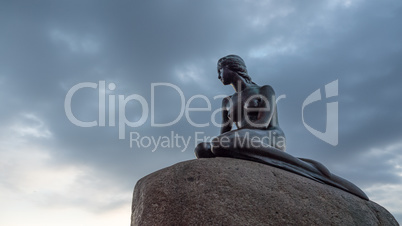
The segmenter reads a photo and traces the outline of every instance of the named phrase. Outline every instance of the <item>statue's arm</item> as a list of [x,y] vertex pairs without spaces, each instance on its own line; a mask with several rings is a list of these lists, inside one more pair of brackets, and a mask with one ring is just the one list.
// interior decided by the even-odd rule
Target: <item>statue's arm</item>
[[230,97],[227,97],[222,100],[222,121],[221,134],[225,133],[226,132],[231,131],[233,122],[232,121],[229,117],[229,113],[228,106],[230,101],[231,101]]
[[257,120],[253,121],[251,125],[250,124],[251,128],[258,129],[267,129],[272,119],[276,106],[275,93],[272,87],[268,85],[264,85],[260,89],[259,95],[261,96],[261,103],[258,109],[250,109],[250,110],[255,111],[257,110],[258,112]]

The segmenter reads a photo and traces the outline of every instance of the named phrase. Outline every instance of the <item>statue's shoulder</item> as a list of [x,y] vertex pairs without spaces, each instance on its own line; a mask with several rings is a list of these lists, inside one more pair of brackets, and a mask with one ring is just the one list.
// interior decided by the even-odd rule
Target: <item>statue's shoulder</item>
[[264,85],[260,87],[260,91],[272,93],[274,94],[275,93],[273,88],[269,85]]

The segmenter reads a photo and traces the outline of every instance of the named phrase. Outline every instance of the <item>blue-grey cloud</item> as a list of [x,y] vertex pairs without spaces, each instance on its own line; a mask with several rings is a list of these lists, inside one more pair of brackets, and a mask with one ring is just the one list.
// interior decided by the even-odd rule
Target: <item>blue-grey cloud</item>
[[[220,84],[216,72],[216,61],[222,56],[233,53],[241,55],[246,62],[251,76],[257,84],[271,84],[279,95],[287,95],[279,103],[279,119],[288,139],[288,152],[297,156],[315,159],[324,163],[334,172],[351,180],[363,188],[369,188],[378,183],[401,185],[400,158],[401,119],[400,90],[402,68],[399,62],[402,57],[402,31],[400,27],[402,4],[397,1],[313,1],[308,4],[291,1],[216,1],[190,2],[178,1],[121,1],[117,2],[103,1],[66,2],[42,1],[34,3],[7,1],[0,4],[0,26],[2,33],[0,41],[0,99],[2,106],[0,113],[0,137],[4,142],[15,136],[34,146],[42,146],[52,158],[48,162],[52,167],[85,166],[93,169],[96,175],[102,175],[122,191],[130,191],[140,177],[166,166],[193,158],[194,139],[183,153],[179,147],[157,149],[154,153],[151,148],[130,148],[128,139],[119,141],[118,116],[116,126],[81,128],[71,123],[65,114],[64,101],[69,89],[79,83],[105,81],[116,85],[115,90],[106,92],[106,98],[114,94],[118,104],[118,95],[141,94],[150,105],[152,83],[163,82],[175,84],[182,90],[187,100],[194,95],[203,94],[211,101],[212,111],[219,107],[221,101],[212,99],[217,95],[231,95],[233,90]],[[307,96],[335,80],[339,82],[339,96],[328,100],[339,102],[339,144],[334,147],[318,139],[304,127],[301,116],[302,104]],[[195,132],[202,132],[207,136],[217,135],[220,129],[212,125],[210,112],[189,114],[196,123],[210,123],[207,127],[195,128],[184,117],[177,123],[169,127],[151,127],[150,117],[140,128],[126,128],[126,138],[131,131],[153,137],[169,136],[172,131],[183,136],[194,136]],[[155,98],[156,122],[172,121],[178,114],[181,104],[178,93],[171,88],[158,87]],[[85,88],[76,93],[73,99],[72,109],[77,118],[87,121],[98,120],[98,89]],[[313,104],[304,110],[306,123],[321,131],[325,131],[326,101]],[[141,115],[141,105],[134,101],[127,105],[127,119],[134,121]],[[205,103],[199,100],[193,103],[193,107],[205,107]],[[116,208],[116,202],[110,201],[110,209]],[[92,200],[81,200],[88,203]]]

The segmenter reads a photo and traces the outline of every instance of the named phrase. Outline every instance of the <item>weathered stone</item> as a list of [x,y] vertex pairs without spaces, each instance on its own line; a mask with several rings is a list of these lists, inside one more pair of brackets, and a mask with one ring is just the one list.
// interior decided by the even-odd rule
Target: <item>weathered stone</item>
[[393,217],[386,209],[371,201],[367,201],[347,192],[271,166],[243,160],[228,158],[211,158],[186,161],[155,172],[139,180],[134,190],[132,210],[131,225],[399,225]]

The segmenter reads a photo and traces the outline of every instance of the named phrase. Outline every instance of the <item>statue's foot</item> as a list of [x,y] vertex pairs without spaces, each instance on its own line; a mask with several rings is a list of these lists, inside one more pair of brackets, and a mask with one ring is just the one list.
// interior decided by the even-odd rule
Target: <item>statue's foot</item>
[[197,158],[210,158],[217,157],[212,153],[211,148],[211,144],[208,142],[203,142],[198,144],[194,151]]

